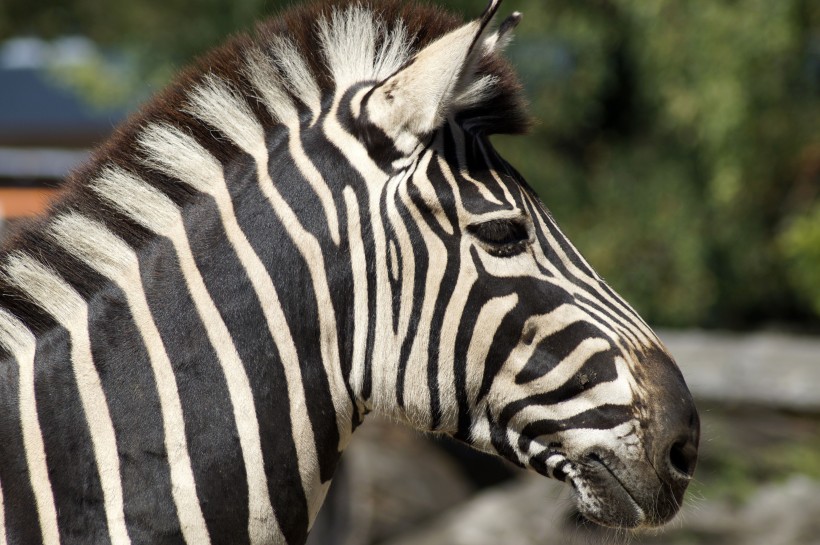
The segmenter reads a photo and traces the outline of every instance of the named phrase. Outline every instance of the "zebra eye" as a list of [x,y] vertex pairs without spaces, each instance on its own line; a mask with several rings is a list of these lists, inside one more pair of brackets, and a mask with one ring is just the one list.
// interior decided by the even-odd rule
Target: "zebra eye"
[[487,251],[493,255],[501,257],[507,257],[519,254],[525,250],[530,238],[526,223],[520,219],[512,218],[491,220],[476,224],[468,225],[467,230],[486,245]]

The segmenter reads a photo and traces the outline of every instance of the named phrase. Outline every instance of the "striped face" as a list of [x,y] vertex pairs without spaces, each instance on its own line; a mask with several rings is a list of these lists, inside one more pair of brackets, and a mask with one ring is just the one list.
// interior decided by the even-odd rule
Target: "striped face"
[[562,233],[537,197],[521,178],[494,150],[486,137],[474,135],[451,119],[431,140],[428,146],[386,184],[383,195],[387,255],[383,265],[394,305],[383,310],[383,361],[394,364],[374,369],[374,410],[393,414],[422,429],[447,432],[484,451],[499,454],[514,463],[569,482],[577,492],[582,513],[604,524],[630,527],[664,522],[676,513],[694,465],[697,417],[683,379],[655,335],[624,301],[596,275]]

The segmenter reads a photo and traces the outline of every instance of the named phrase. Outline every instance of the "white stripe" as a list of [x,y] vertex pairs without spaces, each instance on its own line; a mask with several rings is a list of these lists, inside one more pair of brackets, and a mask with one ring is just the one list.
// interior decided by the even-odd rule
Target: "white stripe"
[[101,196],[146,228],[168,238],[174,247],[185,281],[209,340],[216,353],[226,381],[233,410],[247,475],[249,516],[249,534],[252,544],[279,543],[283,538],[270,502],[261,448],[258,422],[249,380],[228,329],[210,295],[195,262],[182,221],[181,212],[166,196],[134,176],[120,170],[110,169],[103,176],[92,182],[92,188]]
[[342,376],[335,313],[332,303],[321,246],[314,236],[302,226],[299,219],[276,188],[268,170],[268,153],[265,143],[264,130],[246,103],[223,85],[212,79],[206,86],[197,88],[191,95],[193,114],[223,132],[238,146],[255,160],[260,188],[284,226],[294,244],[307,264],[315,294],[318,313],[322,361],[328,381],[341,442],[338,448],[343,448],[351,434],[352,405]]
[[27,255],[14,252],[8,259],[5,270],[10,282],[29,294],[34,302],[55,318],[69,333],[71,340],[71,359],[81,401],[89,429],[104,497],[105,511],[111,541],[115,545],[122,545],[130,543],[125,522],[118,450],[115,433],[102,385],[93,361],[88,326],[88,308],[86,303],[76,291],[60,277]]
[[232,202],[221,168],[211,154],[190,137],[171,127],[153,126],[139,139],[148,152],[151,165],[193,187],[209,194],[215,199],[226,234],[251,282],[267,323],[269,331],[279,351],[286,378],[290,408],[291,428],[297,453],[297,459],[303,490],[307,496],[309,521],[313,522],[321,504],[319,492],[321,485],[314,433],[307,409],[306,392],[303,383],[297,350],[273,282],[264,265],[238,224]]
[[[23,440],[30,481],[34,493],[43,542],[47,545],[60,543],[56,509],[47,467],[45,450],[38,415],[35,392],[34,360],[36,348],[36,338],[23,323],[3,309],[0,309],[0,344],[17,360],[19,367],[19,407]],[[0,508],[0,524],[4,524],[3,512]],[[5,527],[2,531],[2,542],[5,542]]]
[[354,329],[353,338],[353,353],[352,366],[349,380],[353,391],[357,393],[361,393],[365,375],[365,359],[369,317],[367,293],[368,289],[367,276],[367,262],[361,230],[360,213],[358,202],[354,190],[346,186],[343,191],[346,207],[348,223],[348,238],[353,281],[353,325]]
[[58,243],[87,264],[112,281],[124,292],[129,308],[146,348],[158,393],[163,424],[165,445],[169,462],[172,492],[184,539],[190,545],[211,543],[198,499],[185,433],[185,423],[174,371],[152,315],[145,295],[137,256],[133,249],[99,223],[75,213],[59,216],[49,227],[49,231]]

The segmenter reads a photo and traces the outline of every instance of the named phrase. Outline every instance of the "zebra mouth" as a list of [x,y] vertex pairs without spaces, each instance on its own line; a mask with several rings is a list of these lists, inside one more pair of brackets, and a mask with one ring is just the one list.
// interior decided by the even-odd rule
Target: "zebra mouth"
[[642,493],[643,488],[654,489],[654,485],[642,476],[646,469],[639,464],[632,468],[620,460],[616,455],[605,450],[590,450],[577,456],[569,455],[557,444],[545,444],[537,439],[529,439],[529,443],[538,444],[544,449],[539,453],[529,457],[528,466],[540,474],[569,484],[572,488],[576,507],[582,516],[592,522],[604,526],[623,529],[633,529],[643,526],[655,525],[649,515],[656,511],[652,504],[658,493]]
[[603,457],[595,453],[590,453],[580,462],[572,465],[575,470],[568,475],[568,480],[574,491],[578,510],[586,518],[593,522],[604,526],[629,529],[641,526],[646,520],[646,513],[629,488]]

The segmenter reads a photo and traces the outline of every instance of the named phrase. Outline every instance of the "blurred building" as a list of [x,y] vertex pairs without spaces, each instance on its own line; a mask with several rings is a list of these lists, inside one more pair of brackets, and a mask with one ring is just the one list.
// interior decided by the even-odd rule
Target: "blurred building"
[[56,70],[71,70],[98,53],[94,45],[85,38],[71,37],[48,42],[35,38],[16,38],[0,43],[0,218],[6,223],[42,212],[66,175],[88,157],[89,148],[103,140],[127,113],[125,108],[99,108],[88,103],[81,95],[54,75]]

